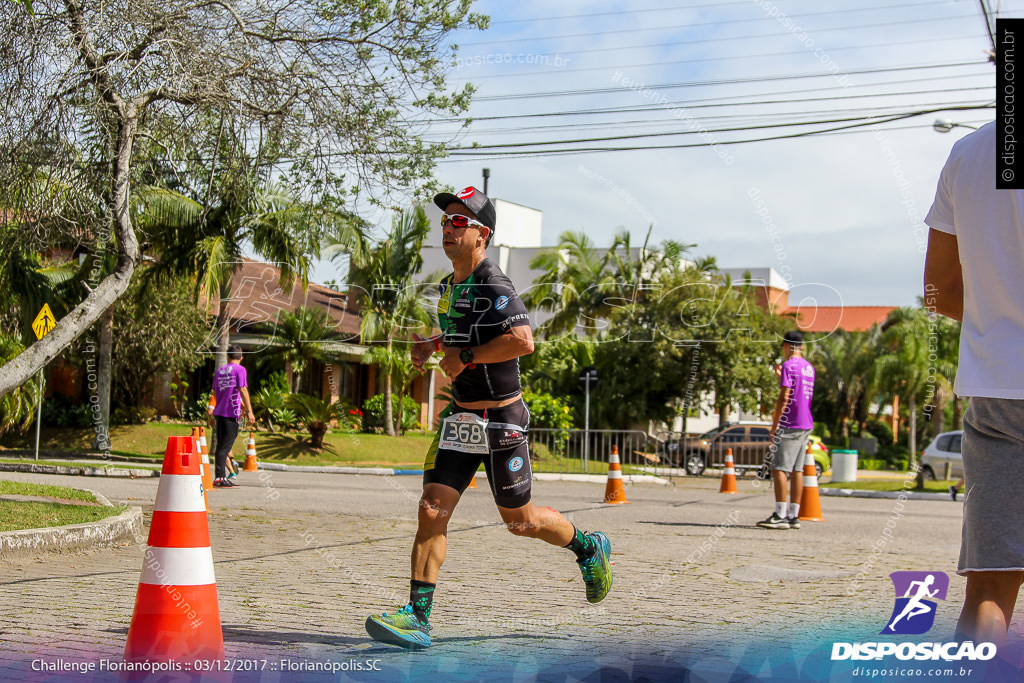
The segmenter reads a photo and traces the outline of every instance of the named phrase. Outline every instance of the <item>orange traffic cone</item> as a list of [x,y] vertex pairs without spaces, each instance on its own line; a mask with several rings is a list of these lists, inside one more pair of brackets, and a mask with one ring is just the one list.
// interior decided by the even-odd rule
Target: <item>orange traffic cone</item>
[[216,661],[225,658],[207,516],[203,503],[203,487],[199,460],[190,437],[170,437],[161,474],[133,615],[127,637],[124,657],[126,662],[187,662],[194,667],[195,660]]
[[737,494],[738,492],[732,449],[728,448],[726,453],[723,473],[720,488],[720,493]]
[[257,455],[255,447],[254,433],[250,431],[249,438],[247,442],[245,463],[243,469],[244,472],[255,472],[258,468]]
[[604,503],[609,504],[625,504],[630,502],[626,499],[622,477],[622,473],[617,446],[613,445],[609,459],[608,476],[604,499]]
[[799,519],[803,521],[825,521],[821,509],[817,477],[814,458],[809,444],[806,453],[803,474],[803,490],[801,498]]
[[478,488],[476,482],[476,472],[474,472],[474,474],[470,481],[470,482],[467,488],[469,489],[473,489]]
[[198,428],[199,432],[198,442],[199,448],[198,452],[201,458],[202,475],[205,490],[211,489],[213,484],[213,474],[208,451],[205,432],[205,428],[201,426]]

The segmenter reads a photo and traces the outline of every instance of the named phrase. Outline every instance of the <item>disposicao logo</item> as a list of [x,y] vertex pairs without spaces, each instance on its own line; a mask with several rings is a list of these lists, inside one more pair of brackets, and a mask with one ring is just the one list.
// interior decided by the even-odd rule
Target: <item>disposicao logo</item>
[[889,574],[897,594],[892,614],[881,634],[917,635],[926,633],[933,625],[937,608],[937,600],[945,600],[947,595],[949,580],[948,576],[942,572],[899,571]]
[[[896,596],[893,610],[881,635],[919,635],[925,633],[933,627],[938,601],[946,599],[949,583],[949,577],[944,572],[901,571],[890,574]],[[891,655],[900,660],[936,661],[981,660],[990,660],[997,654],[997,648],[993,643],[987,642],[976,644],[970,641],[962,642],[885,642],[833,643],[831,660],[879,660]]]

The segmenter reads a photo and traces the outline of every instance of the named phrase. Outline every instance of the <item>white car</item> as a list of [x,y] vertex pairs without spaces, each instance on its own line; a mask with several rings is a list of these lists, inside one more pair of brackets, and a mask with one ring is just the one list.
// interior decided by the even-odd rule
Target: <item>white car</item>
[[963,430],[940,433],[926,448],[921,455],[921,466],[923,479],[934,480],[946,477],[946,467],[948,462],[950,470],[950,478],[955,480],[963,476],[963,471],[961,450]]

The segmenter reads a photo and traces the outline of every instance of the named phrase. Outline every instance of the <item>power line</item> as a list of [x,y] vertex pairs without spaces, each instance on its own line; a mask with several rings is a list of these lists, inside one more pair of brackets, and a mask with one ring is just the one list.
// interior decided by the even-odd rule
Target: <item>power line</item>
[[[671,89],[768,82],[791,80],[857,75],[948,68],[977,65],[975,61],[938,64],[912,65],[895,67],[873,68],[846,71],[836,75],[828,73],[809,73],[729,79],[719,79],[703,81],[688,81],[673,83],[648,85],[637,83],[636,87],[626,86],[556,91],[548,91],[486,96],[474,98],[474,102],[495,101],[585,95],[598,95],[615,93],[634,92],[638,89],[649,90],[667,90]],[[618,80],[622,77],[620,72]]]
[[[508,135],[527,134],[543,131],[553,131],[569,129],[576,130],[615,127],[663,126],[671,121],[667,119],[644,120],[618,120],[611,122],[575,123],[557,124],[542,126],[488,129],[473,129],[466,133],[478,136],[500,134]],[[808,116],[835,115],[866,111],[873,111],[877,113],[893,109],[905,109],[905,105],[892,105],[887,107],[879,107],[871,109],[840,109],[808,111],[791,114],[780,112],[760,114],[702,117],[699,121],[744,120],[758,120],[782,116]],[[902,93],[907,95],[924,94],[936,94],[958,92],[953,90],[940,90]],[[729,106],[734,107],[742,104],[761,105],[765,102],[725,105],[705,105],[711,107]],[[844,98],[807,98],[804,102],[840,99]],[[966,91],[987,90],[991,87],[962,88]],[[952,103],[944,101],[934,103],[926,106],[938,106]],[[901,95],[901,93],[892,93],[889,97]],[[453,136],[460,131],[450,131]],[[794,103],[794,100],[789,100],[785,103]]]
[[[845,123],[867,119],[878,119],[875,115],[827,119],[805,122],[788,122],[751,126],[721,128],[710,130],[693,127],[689,130],[613,136],[532,142],[504,143],[451,148],[450,153],[469,149],[479,150],[558,145],[616,141],[698,134],[710,134],[813,125],[821,125],[837,123]],[[993,107],[995,103],[973,104],[942,106],[911,113],[903,112],[893,115],[902,118],[944,111],[968,110]]]
[[[573,149],[510,151],[498,153],[504,158],[511,158],[525,156],[560,156],[600,152],[637,151],[649,151],[744,144],[830,134],[840,131],[880,124],[947,111],[959,111],[977,109],[992,109],[994,105],[981,105],[972,107],[946,107],[938,109],[931,109],[897,115],[878,120],[875,116],[866,121],[851,123],[827,129],[739,140],[716,141],[655,146],[648,145],[640,146],[618,147],[578,148]],[[454,150],[449,153],[452,157],[475,157],[492,158],[495,153]],[[716,131],[706,131],[711,134]]]
[[[718,103],[722,105],[734,100],[742,100],[762,94],[758,93],[666,102],[657,104],[641,104],[612,107],[579,109],[575,110],[468,117],[474,122],[538,118],[596,115],[650,111],[662,111],[673,108],[694,108],[718,105],[712,104],[705,105],[700,103]],[[991,74],[991,68],[986,68],[984,73],[975,73],[891,80],[850,86],[837,85],[824,87],[774,91],[769,94],[774,96],[816,93],[832,90],[849,90],[867,87],[896,85],[940,80],[947,82],[955,79],[974,78]],[[869,93],[817,99],[832,99],[885,97],[903,94],[894,91],[893,93]],[[458,123],[465,122],[465,118],[444,118],[415,121],[416,124]],[[768,100],[755,103],[768,104],[780,104],[793,103],[795,100]],[[811,101],[815,98],[798,98],[797,102]]]

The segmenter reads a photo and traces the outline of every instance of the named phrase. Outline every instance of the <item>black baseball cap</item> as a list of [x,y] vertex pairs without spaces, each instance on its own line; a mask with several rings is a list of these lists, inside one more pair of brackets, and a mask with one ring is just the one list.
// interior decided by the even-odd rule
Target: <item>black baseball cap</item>
[[802,345],[804,340],[802,334],[798,331],[790,331],[784,334],[783,342],[796,346]]
[[496,212],[490,200],[484,193],[472,186],[469,186],[455,194],[449,193],[440,193],[435,196],[434,204],[444,212],[450,203],[461,204],[474,213],[481,223],[489,227],[493,236],[496,226]]

